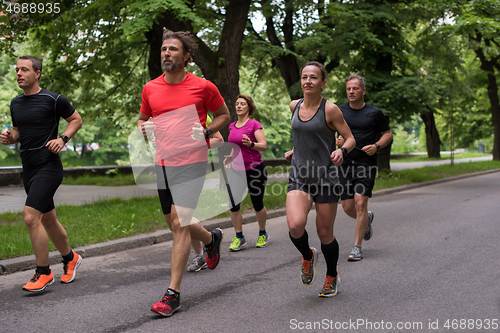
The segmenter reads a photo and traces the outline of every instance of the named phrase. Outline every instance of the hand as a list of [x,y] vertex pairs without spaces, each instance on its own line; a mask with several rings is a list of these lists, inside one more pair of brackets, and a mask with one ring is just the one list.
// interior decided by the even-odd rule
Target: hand
[[0,142],[5,145],[7,145],[12,144],[13,140],[12,133],[8,130],[6,130],[2,132],[0,136]]
[[290,162],[291,162],[291,161],[293,154],[293,150],[285,152],[284,156],[287,161]]
[[57,154],[64,148],[65,144],[63,140],[64,139],[59,138],[57,139],[51,140],[44,146],[48,147],[49,150],[55,154]]
[[250,147],[250,146],[252,142],[250,139],[247,135],[243,134],[243,137],[242,142],[245,146]]
[[155,126],[154,125],[153,119],[151,116],[147,121],[142,124],[142,128],[143,136],[146,138],[151,135],[154,131]]
[[192,136],[191,134],[192,139],[196,141],[200,141],[205,140],[205,131],[204,129],[199,122],[195,122],[194,125],[194,127],[192,129]]
[[334,164],[338,166],[342,165],[343,163],[343,153],[341,149],[337,149],[331,153],[331,159]]
[[336,144],[338,147],[342,147],[345,142],[345,140],[340,134],[336,139]]
[[370,144],[372,145],[367,145],[360,149],[370,156],[374,155],[377,152],[377,148],[375,144]]
[[229,168],[230,167],[230,163],[231,163],[233,159],[232,155],[224,155],[225,158],[224,159],[223,163],[226,168]]

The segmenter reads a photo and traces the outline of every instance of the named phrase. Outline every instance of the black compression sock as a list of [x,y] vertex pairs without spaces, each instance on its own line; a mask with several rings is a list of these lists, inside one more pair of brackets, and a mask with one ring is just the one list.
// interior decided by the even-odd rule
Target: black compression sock
[[51,272],[50,267],[49,265],[45,266],[38,266],[37,264],[36,268],[36,272],[41,273],[39,274],[50,275]]
[[65,263],[72,261],[74,258],[74,253],[71,249],[70,252],[70,253],[66,255],[62,256],[63,262],[67,262]]
[[313,255],[308,242],[308,236],[307,231],[304,231],[304,233],[301,237],[297,238],[293,238],[289,232],[289,236],[292,242],[302,255],[304,260],[311,260]]
[[336,239],[335,239],[329,244],[321,244],[321,249],[325,259],[327,266],[327,275],[334,277],[338,276],[337,275],[337,264],[339,256],[339,245]]

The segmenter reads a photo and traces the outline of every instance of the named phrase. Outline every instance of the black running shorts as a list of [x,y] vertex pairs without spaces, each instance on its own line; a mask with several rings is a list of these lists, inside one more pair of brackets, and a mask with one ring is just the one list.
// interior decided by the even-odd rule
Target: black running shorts
[[377,167],[357,164],[352,161],[346,161],[342,166],[338,167],[339,179],[341,187],[340,188],[339,193],[342,200],[354,199],[355,193],[365,196],[371,197],[377,172]]
[[56,191],[62,182],[63,178],[63,168],[59,158],[49,159],[46,163],[36,166],[23,166],[23,178],[24,186],[27,196],[25,205],[35,209],[43,213],[49,212],[55,208],[53,198]]
[[207,162],[200,162],[187,165],[173,167],[156,165],[157,183],[159,196],[163,214],[171,214],[171,205],[195,209],[198,203],[198,200],[204,185],[207,168]]

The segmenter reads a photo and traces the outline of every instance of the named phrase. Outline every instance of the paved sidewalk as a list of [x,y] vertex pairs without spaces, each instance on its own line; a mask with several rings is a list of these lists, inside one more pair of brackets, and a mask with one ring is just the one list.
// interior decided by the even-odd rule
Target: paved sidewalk
[[[89,203],[101,199],[116,197],[129,198],[136,196],[148,196],[157,194],[156,190],[144,189],[136,185],[117,187],[83,186],[76,186],[62,185],[55,196],[56,204],[64,203],[79,204]],[[135,236],[77,248],[74,250],[84,257],[98,256],[109,253],[172,240],[171,232],[168,230],[148,234]],[[499,169],[465,175],[445,178],[433,181],[402,186],[394,188],[375,191],[372,196],[379,196],[444,182],[491,173],[500,172]],[[35,259],[34,255],[4,260],[0,260],[0,275],[12,273],[19,271],[33,269],[35,265]],[[9,202],[15,207],[21,203],[21,210],[24,203],[25,195],[23,187],[0,187],[0,202],[2,211]],[[217,228],[230,228],[232,224],[229,218],[202,222],[208,231]],[[50,252],[49,257],[50,265],[60,263],[61,259],[59,252]],[[285,215],[285,208],[276,210],[268,211],[268,219]],[[250,213],[243,216],[243,224],[256,222],[255,213]],[[287,175],[282,174],[277,177],[270,177],[269,182],[286,181]],[[18,209],[11,209],[18,212]]]

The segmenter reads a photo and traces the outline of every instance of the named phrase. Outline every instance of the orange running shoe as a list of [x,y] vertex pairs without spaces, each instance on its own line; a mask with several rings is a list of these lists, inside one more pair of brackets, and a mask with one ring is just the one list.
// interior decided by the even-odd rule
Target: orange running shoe
[[48,286],[55,282],[54,281],[52,270],[49,275],[41,274],[39,272],[35,272],[35,274],[32,278],[27,284],[22,287],[23,290],[31,292],[35,292],[42,291]]
[[75,252],[73,251],[74,255],[74,259],[72,261],[65,263],[63,261],[63,265],[64,273],[61,277],[61,283],[68,283],[72,282],[75,278],[76,276],[76,270],[80,265],[82,261],[82,257]]

